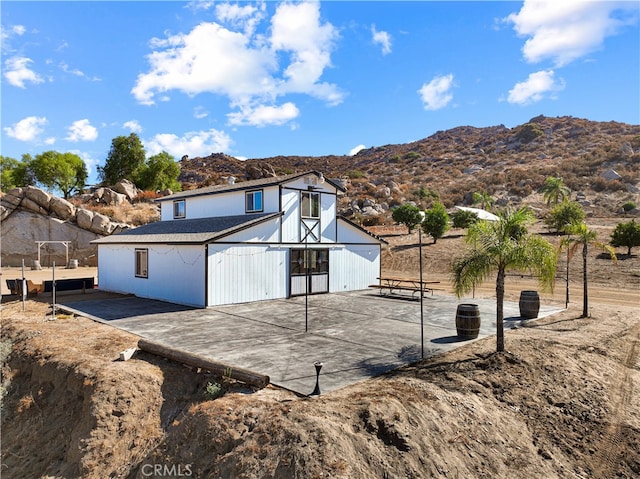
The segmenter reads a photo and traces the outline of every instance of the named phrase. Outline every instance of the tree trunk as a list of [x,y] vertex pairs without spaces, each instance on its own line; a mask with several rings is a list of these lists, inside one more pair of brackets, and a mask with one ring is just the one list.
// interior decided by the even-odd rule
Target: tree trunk
[[583,310],[582,317],[584,318],[588,317],[588,286],[587,263],[587,243],[585,242],[583,246],[583,250],[582,254],[583,258]]
[[497,300],[496,308],[497,338],[497,351],[502,353],[505,349],[504,342],[503,309],[504,293],[505,272],[503,267],[499,267],[497,275],[496,286],[496,302]]

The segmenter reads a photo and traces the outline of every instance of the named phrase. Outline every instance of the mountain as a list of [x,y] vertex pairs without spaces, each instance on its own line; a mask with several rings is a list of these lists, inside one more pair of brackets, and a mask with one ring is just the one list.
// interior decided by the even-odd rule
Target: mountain
[[181,171],[180,179],[186,189],[226,182],[229,176],[235,176],[237,181],[311,170],[321,170],[327,177],[338,180],[348,188],[340,204],[342,213],[384,218],[388,209],[411,200],[423,207],[428,207],[437,197],[448,207],[469,203],[473,192],[486,192],[495,198],[498,207],[516,206],[524,202],[538,208],[545,206],[538,191],[548,176],[560,176],[572,192],[572,198],[581,202],[589,214],[610,216],[618,214],[624,201],[638,202],[640,180],[640,126],[616,122],[598,122],[566,116],[554,118],[539,116],[511,129],[502,125],[479,128],[466,125],[439,132],[412,143],[374,147],[362,150],[353,156],[280,156],[242,161],[222,153],[191,159],[185,157],[180,161]]

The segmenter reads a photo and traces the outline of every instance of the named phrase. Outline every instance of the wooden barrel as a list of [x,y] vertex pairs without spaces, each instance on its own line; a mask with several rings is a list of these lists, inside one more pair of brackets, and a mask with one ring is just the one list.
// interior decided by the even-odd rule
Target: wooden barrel
[[539,295],[537,291],[522,291],[520,297],[519,302],[520,316],[525,319],[530,319],[537,318],[540,307],[540,302]]
[[457,308],[456,317],[456,327],[458,336],[464,339],[473,339],[478,337],[480,325],[480,314],[478,304],[459,304]]

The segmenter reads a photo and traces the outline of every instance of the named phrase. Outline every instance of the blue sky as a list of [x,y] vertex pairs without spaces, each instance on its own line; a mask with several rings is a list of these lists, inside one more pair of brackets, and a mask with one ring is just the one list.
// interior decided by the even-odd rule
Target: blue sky
[[240,158],[263,158],[280,155],[350,155],[362,148],[415,141],[439,131],[463,125],[482,127],[503,124],[511,128],[541,114],[548,116],[566,116],[640,124],[640,2],[529,1],[521,2],[343,1],[311,2],[54,2],[3,1],[0,5],[2,33],[1,122],[1,155],[17,158],[50,150],[78,153],[88,164],[91,182],[96,180],[96,166],[103,165],[114,137],[136,132],[150,155],[166,150],[178,160],[221,152]]

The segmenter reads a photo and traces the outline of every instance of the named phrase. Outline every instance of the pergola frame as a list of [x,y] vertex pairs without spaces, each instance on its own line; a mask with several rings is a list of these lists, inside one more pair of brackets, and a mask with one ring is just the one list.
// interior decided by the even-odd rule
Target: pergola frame
[[54,244],[62,244],[65,246],[66,252],[66,261],[65,265],[68,265],[69,261],[69,245],[72,241],[35,241],[35,242],[38,246],[38,254],[37,259],[38,263],[40,263],[41,255],[40,256],[41,248],[44,244],[56,243]]

